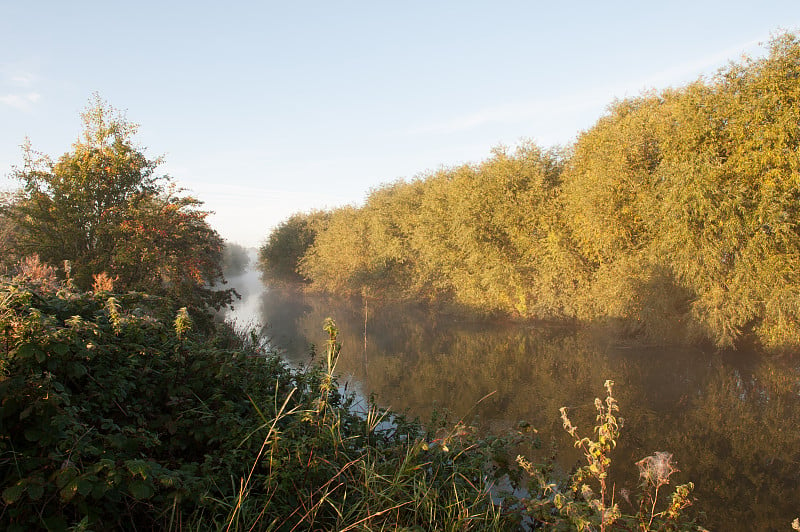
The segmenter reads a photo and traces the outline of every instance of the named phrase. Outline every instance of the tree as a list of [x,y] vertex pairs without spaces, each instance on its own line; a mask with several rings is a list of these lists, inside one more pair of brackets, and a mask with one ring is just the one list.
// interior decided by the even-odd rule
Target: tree
[[15,253],[15,242],[18,231],[13,219],[8,214],[10,207],[16,202],[16,194],[6,191],[0,191],[0,274],[6,274],[19,260]]
[[296,213],[276,227],[270,235],[267,242],[259,249],[259,268],[270,282],[275,284],[308,282],[298,269],[300,261],[314,241],[319,227],[325,222],[329,215],[321,211],[309,213]]
[[300,261],[298,271],[304,278],[313,279],[314,288],[324,291],[348,295],[357,294],[369,276],[372,256],[370,248],[367,220],[362,210],[349,206],[334,210],[325,224],[325,229],[317,233],[308,249]]
[[694,292],[690,310],[702,332],[721,346],[734,346],[753,332],[763,345],[774,350],[795,349],[800,328],[800,270],[797,259],[800,249],[800,229],[797,224],[800,195],[800,135],[796,132],[800,116],[800,38],[790,33],[772,39],[767,57],[732,65],[720,72],[709,86],[694,84],[671,105],[672,129],[664,138],[670,141],[659,179],[660,210],[655,210],[662,254],[683,284]]
[[113,248],[112,271],[122,280],[122,286],[135,287],[148,291],[166,295],[196,307],[208,305],[217,309],[230,303],[233,291],[218,291],[211,288],[216,282],[224,282],[222,269],[224,242],[205,220],[209,213],[198,208],[202,203],[193,197],[176,195],[175,187],[169,187],[161,193],[144,196],[122,213],[115,240],[119,243]]
[[205,221],[208,212],[199,209],[202,203],[191,197],[180,196],[168,177],[155,175],[161,158],[149,159],[132,141],[138,127],[95,94],[83,115],[84,135],[56,162],[32,150],[29,142],[24,147],[25,164],[13,174],[23,183],[19,198],[5,211],[18,228],[15,249],[22,256],[36,253],[44,261],[56,267],[70,261],[69,274],[77,287],[90,288],[93,275],[105,272],[118,281],[117,290],[140,290],[194,301],[201,306],[208,304],[217,308],[232,301],[232,291],[214,292],[208,287],[224,281],[221,270],[222,239]]
[[223,273],[227,276],[235,276],[244,274],[248,269],[250,262],[250,256],[247,248],[235,242],[226,241],[223,252]]

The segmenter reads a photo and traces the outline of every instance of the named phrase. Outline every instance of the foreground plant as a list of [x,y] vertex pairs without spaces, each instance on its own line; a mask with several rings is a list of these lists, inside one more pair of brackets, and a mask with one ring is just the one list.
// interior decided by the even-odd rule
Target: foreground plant
[[[677,471],[670,453],[658,452],[637,462],[640,475],[638,503],[631,502],[631,493],[620,489],[620,495],[636,513],[624,514],[616,500],[616,492],[608,484],[611,462],[611,452],[616,446],[624,420],[618,416],[619,408],[613,393],[613,381],[607,380],[604,385],[607,392],[606,400],[594,399],[597,412],[594,439],[581,436],[569,417],[565,407],[561,408],[561,417],[564,428],[574,440],[574,446],[583,452],[585,463],[562,482],[553,481],[551,470],[543,466],[536,466],[521,456],[516,461],[532,480],[527,487],[532,495],[526,502],[526,509],[538,524],[561,530],[638,530],[643,531],[702,530],[683,511],[692,504],[691,495],[694,486],[691,482],[677,486],[667,500],[660,496],[661,487],[670,484],[670,476]],[[665,506],[661,511],[657,509],[660,501]]]
[[[255,335],[241,335],[222,323],[211,333],[193,325],[194,311],[177,302],[138,293],[77,292],[69,285],[18,280],[0,280],[0,526],[5,530],[129,529],[208,530],[512,530],[521,515],[497,504],[495,480],[509,471],[510,437],[482,436],[466,423],[432,422],[425,426],[370,404],[365,412],[357,410],[354,396],[343,394],[334,374],[341,347],[335,322],[326,319],[327,346],[324,361],[294,370],[268,351]],[[595,439],[581,438],[563,410],[564,424],[588,460],[566,483],[553,482],[551,473],[518,459],[536,481],[525,511],[540,524],[563,529],[675,530],[685,528],[684,509],[689,503],[691,484],[678,487],[666,503],[662,491],[675,469],[667,452],[640,461],[642,490],[636,515],[624,516],[608,483],[608,472],[621,425],[609,381],[606,401],[599,401]]]
[[229,483],[230,474],[238,474],[238,467],[219,468],[237,454],[252,451],[236,448],[254,424],[248,395],[261,405],[273,394],[282,394],[292,381],[292,374],[274,358],[256,358],[228,328],[221,324],[212,334],[191,328],[190,311],[169,300],[137,293],[75,292],[70,284],[41,283],[21,276],[15,280],[0,279],[0,514],[0,528],[5,530],[64,529],[79,525],[91,528],[158,528],[201,507],[212,482]]

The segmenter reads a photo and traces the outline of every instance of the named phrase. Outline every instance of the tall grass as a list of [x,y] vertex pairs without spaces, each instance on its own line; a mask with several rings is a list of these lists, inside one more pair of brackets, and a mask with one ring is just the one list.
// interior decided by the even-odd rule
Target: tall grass
[[[204,526],[231,531],[256,530],[388,530],[405,529],[432,530],[502,530],[511,524],[492,500],[490,480],[483,472],[487,457],[480,450],[481,444],[470,431],[457,430],[437,439],[417,423],[394,416],[372,404],[362,415],[354,412],[336,389],[334,372],[340,348],[337,339],[338,332],[333,321],[326,321],[325,329],[328,334],[325,363],[317,378],[317,397],[305,403],[310,407],[288,407],[291,398],[298,390],[293,388],[271,418],[254,404],[263,423],[251,436],[264,432],[261,445],[245,479],[241,478],[235,493],[215,502],[230,509],[224,520],[200,512],[191,528]],[[298,427],[302,429],[302,440],[292,439],[289,435],[297,436]]]

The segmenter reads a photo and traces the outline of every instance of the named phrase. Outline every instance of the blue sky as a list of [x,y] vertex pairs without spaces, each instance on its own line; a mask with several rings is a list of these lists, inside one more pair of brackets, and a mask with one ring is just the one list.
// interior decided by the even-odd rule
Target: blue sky
[[0,1],[0,189],[17,186],[7,175],[21,162],[20,144],[29,137],[35,149],[56,157],[68,150],[81,131],[79,115],[94,91],[141,126],[137,139],[149,156],[165,155],[162,169],[216,212],[209,220],[225,238],[250,246],[264,241],[271,228],[294,212],[361,202],[372,187],[439,168],[485,159],[496,145],[512,146],[526,138],[545,146],[567,143],[593,124],[613,99],[639,95],[644,90],[679,86],[715,71],[744,54],[763,55],[763,43],[779,30],[800,30],[799,1],[549,2],[521,1],[399,2],[363,1],[227,2]]

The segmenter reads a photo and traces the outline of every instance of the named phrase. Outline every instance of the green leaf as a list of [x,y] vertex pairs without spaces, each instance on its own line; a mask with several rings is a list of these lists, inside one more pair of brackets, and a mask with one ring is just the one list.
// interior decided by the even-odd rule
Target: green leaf
[[63,343],[56,343],[58,344],[54,344],[50,347],[52,351],[58,355],[62,356],[69,352],[70,349],[68,345]]
[[132,476],[140,475],[144,479],[146,480],[151,468],[149,463],[143,460],[137,460],[128,460],[124,463],[126,467]]
[[145,481],[139,480],[134,480],[129,484],[128,489],[129,493],[135,498],[140,500],[149,498],[153,496],[154,490],[151,483]]
[[5,489],[2,493],[2,497],[6,504],[13,504],[22,494],[25,490],[24,486],[17,484],[18,485],[11,486]]
[[34,356],[36,349],[35,345],[28,343],[18,347],[14,353],[15,356],[21,359],[26,359]]
[[39,500],[42,496],[44,492],[44,485],[37,483],[32,483],[27,486],[27,492],[29,497],[33,500]]
[[77,492],[78,488],[78,480],[72,480],[65,485],[60,491],[60,496],[63,502],[68,502],[72,500]]
[[69,364],[67,368],[67,376],[74,378],[80,377],[88,373],[87,369],[82,363],[74,362],[76,363]]
[[111,488],[105,483],[98,482],[93,484],[93,489],[91,494],[92,498],[97,499],[101,498],[106,494],[104,493],[108,492]]
[[566,501],[565,500],[563,496],[559,493],[557,493],[554,498],[554,504],[556,508],[561,509],[564,505]]
[[91,492],[94,486],[94,482],[89,478],[82,478],[77,481],[77,489],[79,493],[83,496],[88,496]]
[[76,469],[70,466],[65,469],[59,471],[56,475],[55,479],[57,487],[62,488],[66,486],[76,477],[77,473]]

